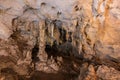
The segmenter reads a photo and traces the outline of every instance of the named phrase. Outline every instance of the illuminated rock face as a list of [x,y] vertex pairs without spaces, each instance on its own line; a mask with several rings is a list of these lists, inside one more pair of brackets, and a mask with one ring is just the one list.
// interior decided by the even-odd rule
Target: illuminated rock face
[[[116,5],[118,5],[118,2],[115,0],[107,0],[109,1],[104,1],[104,4],[105,8],[103,8],[103,4],[102,2],[98,9],[97,14],[98,14],[97,18],[99,22],[98,28],[99,26],[99,32],[98,36],[99,36],[98,40],[100,41],[102,46],[103,46],[103,48],[97,47],[100,48],[96,50],[100,51],[103,55],[107,55],[117,58],[119,57],[119,54],[118,53],[120,49],[119,48],[119,39],[118,41],[119,37],[119,28],[118,30],[119,22],[119,18],[118,16],[119,12],[118,7],[120,7]],[[98,54],[100,53],[98,52],[97,52]],[[96,45],[98,44],[97,42]]]
[[[114,71],[120,70],[119,66],[120,50],[120,11],[119,0],[87,0],[89,1],[83,0],[11,0],[13,1],[5,0],[0,0],[0,58],[0,70],[10,68],[18,74],[21,75],[30,75],[34,70],[43,71],[48,73],[51,72],[55,72],[59,71],[64,63],[64,58],[69,57],[79,61],[84,61],[78,65],[82,65],[80,70],[79,80],[97,80],[97,78],[108,79],[110,78],[104,77],[103,78],[102,71],[99,71],[105,68],[98,65],[103,64],[108,70],[106,72],[108,75],[111,69],[106,66],[109,66],[116,69]],[[96,66],[99,66],[97,72],[95,70]],[[75,67],[76,63],[70,63]],[[84,74],[87,70],[88,74]],[[115,76],[117,80],[119,77]],[[85,64],[88,63],[90,62],[90,64]],[[84,75],[84,77],[80,76]],[[74,60],[72,59],[71,62]],[[76,66],[79,67],[81,66]]]

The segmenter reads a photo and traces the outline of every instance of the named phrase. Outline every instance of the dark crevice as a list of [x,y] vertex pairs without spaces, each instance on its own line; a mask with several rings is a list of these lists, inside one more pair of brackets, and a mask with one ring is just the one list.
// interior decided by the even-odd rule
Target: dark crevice
[[52,46],[48,45],[46,45],[45,50],[48,56],[48,59],[51,58],[52,55],[54,58],[58,56],[59,56],[58,47],[54,41],[54,44]]
[[72,32],[68,32],[69,35],[68,42],[72,42]]
[[37,56],[39,51],[39,46],[36,44],[32,50],[32,62],[35,63],[40,60],[39,59]]
[[60,39],[63,41],[61,42],[66,42],[66,31],[63,29],[59,29],[60,35]]

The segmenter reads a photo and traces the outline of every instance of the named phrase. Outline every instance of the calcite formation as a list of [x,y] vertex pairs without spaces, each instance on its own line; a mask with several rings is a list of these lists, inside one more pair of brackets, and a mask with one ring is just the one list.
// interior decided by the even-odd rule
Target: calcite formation
[[[120,80],[120,53],[119,55],[120,49],[120,9],[119,0],[0,0],[0,72],[0,80],[41,80],[40,76],[44,78],[42,80],[47,80],[51,79],[54,80],[58,79],[63,80]],[[66,75],[66,77],[63,76]]]

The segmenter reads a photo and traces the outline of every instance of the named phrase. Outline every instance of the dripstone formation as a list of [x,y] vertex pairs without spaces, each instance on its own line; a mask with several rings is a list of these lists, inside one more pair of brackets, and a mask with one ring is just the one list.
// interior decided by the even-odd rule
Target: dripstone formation
[[120,40],[120,9],[119,0],[0,0],[0,80],[120,80]]

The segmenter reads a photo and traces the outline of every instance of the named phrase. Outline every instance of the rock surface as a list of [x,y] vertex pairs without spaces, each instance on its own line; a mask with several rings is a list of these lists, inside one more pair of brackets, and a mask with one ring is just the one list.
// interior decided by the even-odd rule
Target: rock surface
[[[120,53],[119,55],[120,49],[120,9],[119,0],[87,0],[89,1],[83,0],[10,0],[0,0],[0,72],[0,80],[15,80],[34,80],[35,78],[40,79],[40,74],[46,80],[50,80],[43,76],[47,76],[53,80],[56,80],[58,77],[61,80],[101,80],[120,80]],[[54,78],[52,77],[57,76]],[[66,77],[63,76],[66,75]]]

